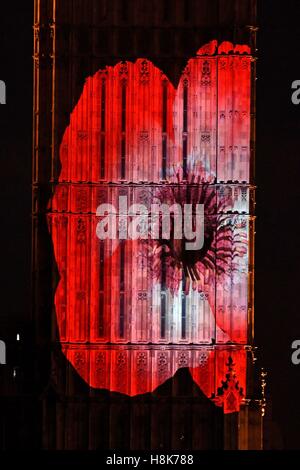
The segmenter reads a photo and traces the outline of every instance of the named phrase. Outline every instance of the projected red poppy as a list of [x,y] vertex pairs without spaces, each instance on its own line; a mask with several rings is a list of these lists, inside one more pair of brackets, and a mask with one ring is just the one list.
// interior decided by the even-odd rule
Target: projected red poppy
[[[250,52],[248,47],[212,42],[198,50],[197,56],[189,60],[176,89],[162,72],[147,59],[138,59],[135,63],[125,62],[101,70],[87,80],[80,98],[72,113],[60,147],[61,171],[48,218],[60,277],[55,294],[55,306],[62,349],[68,360],[89,385],[131,395],[152,391],[175,373],[179,367],[189,367],[193,378],[205,394],[229,412],[238,410],[245,391],[247,326],[249,199],[250,91]],[[204,246],[194,252],[185,249],[182,241],[158,239],[99,239],[96,234],[99,217],[95,214],[101,203],[117,207],[119,198],[125,196],[128,203],[150,208],[152,203],[204,204]],[[116,210],[117,222],[122,215]]]

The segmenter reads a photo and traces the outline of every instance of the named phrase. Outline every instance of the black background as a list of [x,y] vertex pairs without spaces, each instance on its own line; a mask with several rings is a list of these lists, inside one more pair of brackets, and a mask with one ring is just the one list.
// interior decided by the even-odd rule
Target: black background
[[[258,20],[257,109],[257,146],[256,169],[257,197],[256,274],[256,342],[259,347],[259,364],[268,370],[268,417],[266,437],[266,448],[300,448],[300,402],[298,394],[300,383],[300,367],[291,363],[291,344],[294,339],[300,339],[299,219],[298,214],[300,189],[299,156],[300,107],[291,103],[291,82],[300,78],[300,0],[277,2],[270,0],[260,0],[258,11]],[[33,41],[32,37],[33,9],[31,0],[17,3],[9,2],[2,3],[0,9],[0,79],[7,83],[7,104],[0,107],[1,205],[1,254],[0,285],[1,289],[0,320],[0,339],[9,339],[18,331],[26,333],[31,321],[30,293],[31,217],[32,94],[32,59]],[[26,367],[30,368],[31,360],[28,356]]]

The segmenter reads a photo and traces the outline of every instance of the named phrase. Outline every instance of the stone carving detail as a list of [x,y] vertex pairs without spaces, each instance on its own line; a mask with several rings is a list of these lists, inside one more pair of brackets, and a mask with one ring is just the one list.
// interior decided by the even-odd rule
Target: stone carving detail
[[203,368],[207,365],[208,361],[208,354],[204,352],[203,352],[199,354],[199,365],[202,369]]
[[126,355],[124,353],[120,352],[117,355],[117,366],[118,368],[122,368],[126,363]]
[[140,301],[147,300],[148,296],[148,295],[147,291],[139,291],[137,295],[138,300]]
[[96,366],[96,371],[98,372],[102,372],[104,370],[105,362],[105,354],[102,352],[98,352],[100,353],[97,353],[95,362]]
[[203,86],[211,86],[211,66],[209,61],[205,60],[203,63],[202,67],[201,84]]
[[199,296],[202,301],[204,301],[208,299],[208,295],[204,292],[203,291],[199,293]]
[[248,190],[247,187],[242,187],[241,192],[241,197],[243,202],[247,202],[247,194]]
[[119,75],[122,82],[125,81],[127,81],[128,75],[128,66],[127,62],[122,62],[120,65],[119,71]]
[[235,365],[231,356],[230,355],[226,364],[228,371],[226,375],[226,379],[222,381],[222,386],[218,387],[216,396],[213,396],[213,401],[215,401],[216,405],[223,407],[224,413],[237,412],[239,411],[242,400],[244,396],[243,388],[239,386],[239,381],[237,380],[234,368]]
[[143,392],[146,391],[147,387],[147,353],[145,352],[141,352],[137,354],[136,365],[137,363],[137,388],[139,392]]
[[106,366],[105,353],[103,352],[98,352],[96,355],[95,363],[95,367],[96,375],[98,376],[99,386],[104,387],[105,387],[106,383],[105,379],[106,375]]
[[140,80],[142,84],[145,84],[149,82],[150,75],[149,72],[149,62],[146,60],[142,60],[140,64]]
[[121,388],[124,387],[125,381],[126,381],[127,363],[127,358],[125,353],[123,352],[119,352],[117,353],[116,362],[117,373],[116,375],[117,387]]
[[188,365],[188,355],[185,353],[183,352],[178,355],[178,366],[181,367],[187,367]]
[[141,142],[145,142],[149,141],[149,135],[147,130],[142,130],[144,131],[141,131],[139,135],[139,139]]
[[188,79],[187,77],[183,79],[183,87],[186,88],[187,88],[189,84]]
[[87,191],[83,189],[84,190],[81,190],[77,191],[76,198],[76,211],[81,212],[85,212],[87,209]]
[[74,361],[74,362],[76,369],[80,371],[84,369],[85,365],[85,358],[83,353],[81,352],[75,352]]
[[241,63],[241,67],[243,70],[248,69],[250,64],[249,59],[244,58]]
[[162,379],[163,379],[167,373],[168,362],[168,358],[166,353],[159,353],[158,356],[158,374],[161,380]]
[[210,142],[210,134],[206,133],[205,133],[201,135],[201,142],[208,143]]

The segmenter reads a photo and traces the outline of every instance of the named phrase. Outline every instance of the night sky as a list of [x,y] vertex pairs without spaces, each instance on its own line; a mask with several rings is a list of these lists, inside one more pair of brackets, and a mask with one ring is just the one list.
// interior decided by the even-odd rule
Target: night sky
[[[291,82],[300,78],[300,0],[288,0],[279,3],[272,0],[260,0],[258,12],[258,21],[257,106],[257,146],[256,169],[257,196],[256,255],[256,343],[258,347],[259,365],[267,368],[268,418],[272,409],[272,422],[268,427],[266,438],[268,448],[300,448],[300,401],[298,395],[300,380],[300,367],[291,363],[291,342],[300,338],[300,308],[299,243],[300,237],[298,209],[300,198],[300,105],[296,106],[291,103]],[[7,86],[7,104],[0,107],[1,205],[1,245],[2,249],[0,279],[1,296],[0,337],[5,339],[18,329],[23,332],[30,323],[31,189],[32,119],[32,1],[19,2],[17,10],[13,2],[5,2],[5,9],[1,4],[0,29],[0,79],[5,81]]]
[[260,29],[258,36],[257,91],[257,146],[256,169],[257,198],[256,255],[256,342],[259,347],[260,365],[264,365],[268,371],[268,393],[272,401],[273,417],[280,429],[284,448],[300,448],[300,403],[298,397],[300,381],[300,366],[293,365],[291,361],[291,342],[300,338],[299,253],[299,243],[300,237],[298,213],[300,190],[299,178],[300,106],[293,105],[291,101],[291,83],[300,77],[300,1],[273,2],[264,0],[260,4],[258,22]]

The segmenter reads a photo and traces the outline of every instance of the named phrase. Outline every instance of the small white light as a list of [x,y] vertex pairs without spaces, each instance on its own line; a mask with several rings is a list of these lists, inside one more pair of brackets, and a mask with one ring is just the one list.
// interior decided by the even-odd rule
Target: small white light
[[17,372],[15,368],[13,370],[13,377],[15,378],[17,374]]
[[20,341],[20,334],[17,334],[16,336],[16,340],[19,341]]

